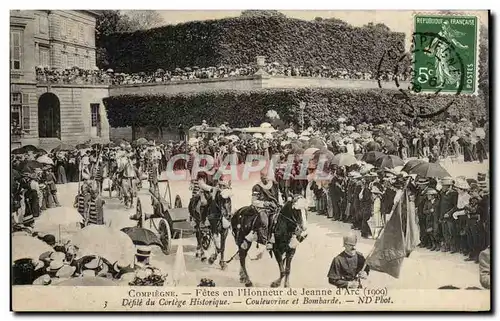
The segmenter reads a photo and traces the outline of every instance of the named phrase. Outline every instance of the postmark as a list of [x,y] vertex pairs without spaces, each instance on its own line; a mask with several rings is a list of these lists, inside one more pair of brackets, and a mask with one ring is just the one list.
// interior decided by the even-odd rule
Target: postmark
[[[383,75],[391,74],[391,78],[385,80],[393,81],[397,89],[396,93],[392,95],[391,101],[399,106],[401,113],[413,118],[431,118],[442,114],[452,106],[459,95],[476,93],[477,87],[477,33],[478,21],[475,16],[439,16],[415,15],[415,31],[412,35],[410,49],[406,52],[404,43],[398,43],[386,50],[379,62],[377,75],[379,88],[383,88]],[[447,95],[440,99],[435,99],[439,95]],[[428,24],[433,26],[426,30]],[[389,61],[391,66],[387,67]]]

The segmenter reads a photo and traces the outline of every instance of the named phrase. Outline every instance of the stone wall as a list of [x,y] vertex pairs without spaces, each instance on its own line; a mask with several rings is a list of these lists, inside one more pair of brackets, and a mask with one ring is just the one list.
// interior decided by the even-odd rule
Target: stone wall
[[[192,93],[197,92],[219,90],[243,90],[241,91],[271,88],[347,88],[374,89],[379,88],[378,82],[374,80],[351,80],[309,77],[296,77],[253,75],[255,76],[213,79],[202,79],[160,83],[136,84],[127,85],[111,86],[109,92],[109,96],[126,95],[167,94]],[[397,89],[396,85],[392,82],[383,82],[382,87],[388,89]],[[405,82],[400,83],[401,88],[407,88],[409,83]]]

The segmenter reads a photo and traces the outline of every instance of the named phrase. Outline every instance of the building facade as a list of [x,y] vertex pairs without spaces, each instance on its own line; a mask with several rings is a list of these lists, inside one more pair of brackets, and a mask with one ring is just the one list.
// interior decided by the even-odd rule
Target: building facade
[[102,99],[108,96],[108,86],[103,84],[93,84],[77,82],[42,82],[37,75],[37,69],[55,73],[62,73],[77,66],[81,70],[96,70],[95,27],[99,12],[83,10],[12,10],[10,14],[10,53],[11,129],[12,147],[29,144],[46,148],[54,147],[63,142],[74,144],[82,141],[109,142],[109,129]]

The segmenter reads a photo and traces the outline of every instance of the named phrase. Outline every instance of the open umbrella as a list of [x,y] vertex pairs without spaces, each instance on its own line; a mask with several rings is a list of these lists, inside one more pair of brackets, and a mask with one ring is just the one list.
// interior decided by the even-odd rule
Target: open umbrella
[[75,234],[72,239],[72,244],[79,248],[79,255],[82,257],[88,255],[96,255],[105,258],[110,262],[115,262],[121,260],[133,264],[136,251],[135,247],[131,239],[124,233],[118,230],[102,225],[89,225]]
[[357,161],[355,157],[351,154],[347,153],[342,153],[335,155],[332,160],[332,163],[337,165],[340,166],[349,166],[355,164]]
[[58,207],[46,209],[40,217],[35,221],[34,225],[33,230],[39,232],[43,232],[47,234],[55,234],[59,233],[61,229],[65,231],[69,230],[71,225],[71,230],[74,231],[77,224],[83,222],[83,217],[79,214],[77,210],[73,208]]
[[145,138],[140,138],[138,139],[137,139],[135,143],[137,144],[135,145],[144,145],[148,144],[148,140]]
[[371,151],[364,154],[361,160],[371,164],[375,164],[375,163],[378,159],[383,157],[386,156],[384,153],[377,151]]
[[25,152],[22,147],[21,148],[17,148],[13,150],[11,150],[11,154],[15,155],[18,154],[24,154]]
[[316,152],[320,150],[317,148],[308,148],[304,151],[304,155],[312,155],[316,153]]
[[23,235],[14,235],[12,238],[12,245],[11,243],[12,251],[12,261],[14,262],[21,259],[29,259],[38,260],[41,254],[45,252],[52,252],[55,250],[46,243],[38,239],[31,236]]
[[23,172],[27,172],[32,173],[37,169],[43,168],[44,165],[36,161],[32,160],[28,160],[21,163],[19,167],[22,173]]
[[42,164],[49,165],[54,165],[54,163],[52,159],[46,155],[44,155],[39,157],[38,157],[36,161]]
[[436,178],[441,178],[450,176],[450,174],[440,165],[436,163],[422,163],[412,168],[408,173],[409,174],[415,174],[421,177]]
[[335,157],[334,153],[329,150],[325,148],[324,148],[315,152],[314,155],[315,159],[319,160],[325,158],[329,161],[333,161],[334,157]]
[[36,153],[38,150],[38,148],[33,145],[26,145],[22,147],[21,146],[22,153],[27,153],[31,151],[31,152]]
[[393,168],[397,166],[402,166],[404,165],[404,161],[400,158],[398,156],[390,155],[386,155],[376,160],[374,165],[378,167],[379,168]]
[[112,280],[107,278],[102,277],[84,276],[82,277],[76,277],[72,278],[59,282],[58,282],[53,285],[62,286],[119,286],[118,282]]
[[53,153],[61,151],[70,151],[74,150],[74,147],[71,145],[64,143],[62,143],[50,151]]
[[134,244],[139,245],[147,245],[145,246],[156,245],[162,247],[162,244],[158,238],[155,233],[150,230],[138,227],[127,227],[120,230],[128,235]]
[[415,168],[414,167],[423,163],[425,163],[426,162],[420,159],[412,159],[414,160],[410,160],[403,166],[402,171],[409,173],[411,169]]

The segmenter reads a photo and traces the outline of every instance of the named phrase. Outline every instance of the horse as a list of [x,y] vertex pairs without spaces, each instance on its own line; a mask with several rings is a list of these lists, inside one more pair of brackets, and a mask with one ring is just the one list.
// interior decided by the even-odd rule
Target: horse
[[196,258],[200,257],[202,261],[206,261],[205,251],[208,250],[210,244],[211,232],[209,227],[204,224],[207,220],[208,212],[208,204],[201,204],[201,195],[194,195],[190,200],[188,207],[191,222],[193,223],[197,241]]
[[231,215],[231,193],[229,189],[223,188],[225,189],[217,189],[213,198],[210,202],[208,208],[208,215],[207,217],[210,223],[210,229],[213,242],[215,246],[215,252],[209,257],[208,262],[209,264],[213,264],[217,259],[220,253],[220,259],[219,264],[222,270],[226,270],[227,264],[224,260],[225,245],[230,225],[229,223]]
[[[297,244],[303,241],[307,235],[307,220],[306,203],[305,198],[301,195],[297,195],[285,203],[282,208],[277,211],[274,220],[274,228],[275,241],[272,252],[274,255],[279,266],[280,274],[279,278],[271,283],[271,287],[279,287],[284,279],[284,286],[289,288],[289,279],[291,268],[291,263],[296,250]],[[255,208],[251,206],[246,206],[236,211],[231,220],[231,224],[234,238],[238,249],[240,264],[240,282],[249,287],[253,286],[246,268],[246,258],[251,245],[245,250],[241,246],[246,236],[262,227],[259,214]],[[260,240],[264,245],[265,241]]]

